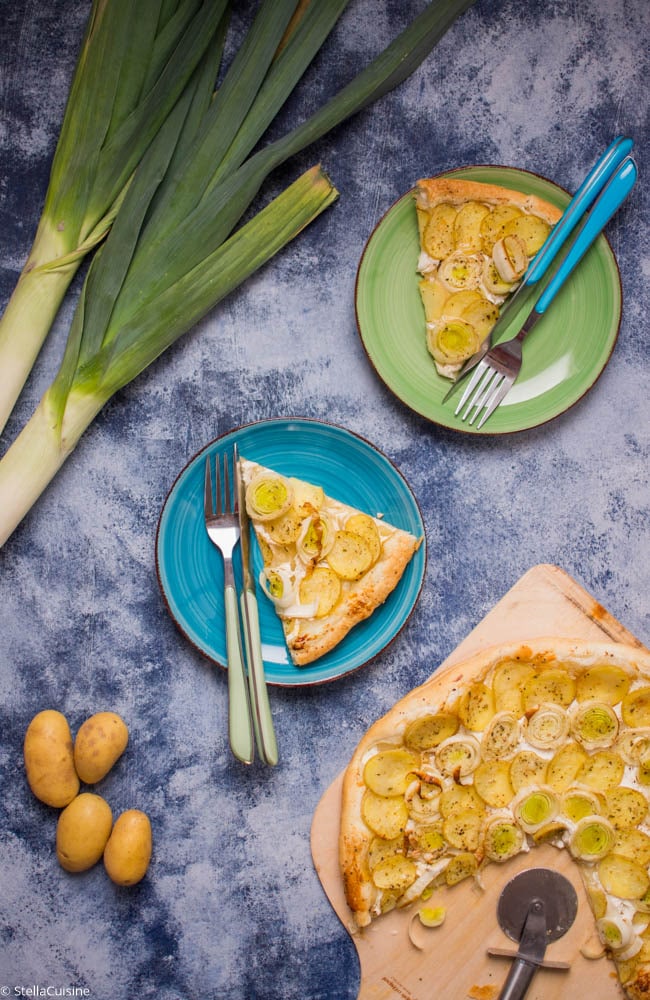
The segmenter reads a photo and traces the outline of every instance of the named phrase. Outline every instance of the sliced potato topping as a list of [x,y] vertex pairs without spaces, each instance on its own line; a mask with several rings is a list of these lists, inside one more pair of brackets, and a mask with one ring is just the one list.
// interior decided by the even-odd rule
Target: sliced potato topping
[[333,545],[327,556],[327,561],[331,569],[344,580],[354,581],[364,575],[373,563],[373,550],[366,540],[357,534],[346,530],[338,530],[335,535]]
[[621,855],[611,853],[602,858],[598,865],[598,875],[604,890],[621,899],[637,900],[641,898],[650,889],[650,880],[646,868],[634,861]]
[[454,227],[457,211],[453,205],[446,203],[441,203],[433,208],[430,214],[423,233],[423,244],[426,251],[433,259],[439,260],[449,255],[455,248]]
[[417,876],[417,868],[413,861],[399,854],[395,854],[386,857],[375,866],[372,871],[372,879],[377,888],[396,890],[402,892],[412,885]]
[[503,204],[495,207],[481,220],[481,227],[482,243],[483,249],[486,253],[491,254],[496,241],[503,237],[506,225],[514,219],[523,215],[523,212],[517,206],[510,204]]
[[521,215],[508,221],[505,225],[503,230],[504,236],[513,235],[518,237],[522,242],[528,257],[533,257],[542,246],[549,234],[551,227],[546,221],[535,215]]
[[564,791],[575,783],[577,775],[588,759],[588,754],[580,745],[574,742],[569,742],[560,748],[547,765],[546,782],[557,791]]
[[449,298],[449,290],[436,279],[427,277],[420,280],[419,285],[421,300],[424,308],[426,323],[433,323],[441,318]]
[[470,684],[461,697],[458,710],[459,718],[465,727],[472,731],[483,731],[491,720],[494,714],[494,696],[491,688],[482,682],[475,682]]
[[316,618],[326,617],[336,605],[341,595],[341,582],[338,576],[328,567],[316,566],[313,570],[305,575],[299,585],[299,596],[301,604],[310,604],[317,601]]
[[461,852],[451,858],[444,872],[445,881],[447,885],[453,885],[469,877],[476,875],[478,868],[478,862],[474,854],[467,852]]
[[467,809],[453,814],[443,821],[443,833],[446,840],[452,847],[466,851],[476,851],[479,845],[484,821],[483,813],[475,810]]
[[481,227],[483,220],[489,213],[489,206],[477,201],[469,201],[464,203],[458,211],[453,223],[453,237],[455,247],[470,252],[479,252],[482,248],[482,234]]
[[548,761],[531,750],[521,750],[510,760],[510,781],[515,793],[524,788],[532,785],[545,783]]
[[419,750],[426,750],[437,746],[449,737],[454,735],[458,731],[459,721],[456,715],[449,713],[439,713],[432,715],[426,715],[409,724],[404,737],[406,745]]
[[357,535],[361,537],[366,543],[372,554],[372,565],[376,562],[381,553],[382,545],[379,529],[374,519],[368,515],[363,513],[358,513],[348,518],[345,523],[345,530]]
[[508,761],[490,761],[479,764],[474,774],[474,785],[481,799],[488,805],[494,808],[503,808],[508,805],[513,797],[513,790],[510,781],[510,770]]
[[523,691],[534,674],[534,669],[530,663],[518,660],[505,660],[495,667],[492,686],[494,694],[495,707],[497,711],[512,711],[518,718],[524,713]]
[[610,789],[606,794],[605,813],[616,830],[623,830],[636,827],[646,819],[648,812],[648,803],[644,794],[640,791],[633,788],[619,786]]
[[483,810],[484,804],[474,785],[467,785],[453,784],[441,793],[439,803],[440,812],[443,817],[449,817],[455,813],[464,811],[470,809],[479,812]]
[[608,664],[597,664],[587,669],[577,678],[576,689],[576,700],[581,701],[598,701],[613,706],[621,702],[629,690],[631,679],[627,673],[620,667]]
[[399,854],[404,854],[404,837],[400,836],[389,840],[386,840],[380,837],[374,837],[369,847],[368,858],[368,865],[371,870],[389,857]]
[[624,763],[619,755],[609,750],[602,750],[591,755],[583,764],[576,776],[576,781],[598,791],[608,791],[619,784],[624,774]]
[[549,668],[533,674],[525,684],[524,689],[524,707],[526,711],[531,711],[546,703],[554,703],[566,708],[570,705],[575,696],[575,682],[573,678],[567,671],[560,668]]
[[617,831],[612,853],[626,857],[634,861],[642,867],[647,867],[650,863],[650,835],[638,829],[623,829]]
[[367,787],[377,795],[387,797],[403,795],[411,781],[411,773],[419,767],[420,761],[419,756],[403,748],[398,748],[378,752],[369,758],[364,768],[363,778]]
[[636,728],[641,727],[650,727],[650,686],[644,686],[630,692],[623,698],[621,706],[621,712],[623,720],[627,726]]
[[361,809],[362,818],[371,831],[384,840],[391,840],[403,834],[408,820],[408,810],[403,797],[399,796],[389,798],[377,795],[368,788],[363,795]]

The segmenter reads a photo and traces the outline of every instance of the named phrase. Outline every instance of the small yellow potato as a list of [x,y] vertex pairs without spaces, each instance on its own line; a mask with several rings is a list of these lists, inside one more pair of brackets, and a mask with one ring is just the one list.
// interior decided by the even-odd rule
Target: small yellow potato
[[99,861],[111,833],[112,823],[112,814],[110,806],[100,795],[86,792],[77,796],[60,814],[56,834],[56,852],[59,863],[68,872],[81,872],[90,868]]
[[24,759],[28,784],[34,795],[41,801],[51,806],[59,808],[66,806],[72,801],[79,791],[79,779],[74,766],[72,737],[67,720],[61,712],[54,710],[45,710],[38,713],[29,724],[24,739]]
[[77,734],[74,745],[74,762],[78,776],[85,784],[95,784],[105,776],[123,753],[128,743],[128,729],[123,720],[114,712],[98,712],[83,723]]
[[104,864],[108,875],[112,881],[121,886],[131,886],[139,882],[145,875],[150,861],[152,850],[152,834],[150,820],[146,814],[138,810],[132,809],[121,814],[116,821],[104,852]]

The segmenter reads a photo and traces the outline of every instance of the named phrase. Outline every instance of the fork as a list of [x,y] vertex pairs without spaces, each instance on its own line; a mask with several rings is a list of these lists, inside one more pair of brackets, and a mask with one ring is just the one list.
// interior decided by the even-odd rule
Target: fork
[[636,164],[631,157],[627,157],[612,176],[592,208],[569,252],[516,335],[510,339],[491,348],[477,367],[455,410],[457,416],[465,405],[465,411],[460,419],[464,421],[472,411],[469,425],[473,424],[477,416],[482,413],[476,428],[481,427],[507,395],[521,370],[523,342],[550,304],[576,266],[629,194],[637,178]]
[[478,351],[465,362],[442,400],[443,404],[449,399],[460,382],[485,356],[490,348],[499,341],[501,332],[506,330],[518,312],[518,307],[527,297],[530,301],[531,292],[543,277],[570,236],[587,211],[596,200],[610,178],[618,167],[630,153],[634,144],[632,139],[619,136],[609,146],[586,176],[543,245],[534,257],[517,289],[502,308],[497,322],[481,345]]
[[225,607],[229,713],[229,740],[233,754],[244,763],[251,763],[254,755],[253,729],[239,625],[239,617],[232,558],[240,533],[236,495],[234,505],[231,500],[228,455],[223,455],[223,482],[220,469],[221,461],[219,454],[215,455],[215,476],[216,502],[213,506],[210,457],[206,455],[204,493],[204,520],[209,539],[221,553],[224,569],[224,603]]

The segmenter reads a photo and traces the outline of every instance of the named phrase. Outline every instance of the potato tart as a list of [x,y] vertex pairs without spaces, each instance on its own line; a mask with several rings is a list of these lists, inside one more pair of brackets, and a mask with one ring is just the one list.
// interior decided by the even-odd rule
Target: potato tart
[[561,210],[536,196],[487,183],[451,178],[420,179],[414,188],[420,245],[418,268],[420,274],[419,289],[425,313],[427,347],[440,375],[453,378],[466,360],[476,352],[497,321],[502,304],[514,293],[531,260],[541,247],[561,214]]
[[486,650],[436,675],[398,702],[362,739],[344,775],[339,852],[347,902],[360,929],[395,907],[436,907],[436,888],[473,877],[479,883],[485,865],[503,862],[544,842],[567,850],[580,870],[603,950],[613,958],[621,984],[630,1000],[650,997],[650,652],[626,645],[588,643],[551,638]]
[[326,495],[322,488],[241,458],[240,467],[246,493],[246,506],[263,556],[262,589],[274,605],[283,626],[287,647],[293,663],[298,666],[307,665],[333,649],[353,627],[370,616],[394,590],[422,540],[376,516],[372,516]]

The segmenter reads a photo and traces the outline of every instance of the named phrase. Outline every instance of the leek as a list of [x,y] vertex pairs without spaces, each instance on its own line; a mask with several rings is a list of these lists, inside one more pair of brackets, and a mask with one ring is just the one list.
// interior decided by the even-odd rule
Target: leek
[[[292,0],[263,0],[241,48],[214,93],[214,78],[224,38],[227,11],[213,0],[221,15],[199,62],[134,165],[111,188],[112,229],[92,259],[71,326],[60,369],[28,423],[0,462],[0,546],[7,539],[75,447],[81,435],[111,396],[135,377],[332,202],[337,193],[321,169],[314,167],[243,225],[241,221],[271,171],[409,76],[457,17],[474,0],[442,0],[427,7],[383,53],[309,119],[278,140],[259,148],[261,139],[343,11],[348,0],[321,0],[304,5]],[[120,4],[120,0],[97,0],[97,10]]]
[[29,255],[0,323],[0,431],[4,428],[67,290],[84,257],[105,238],[122,201],[131,176],[143,154],[180,97],[215,34],[227,0],[181,0],[172,13],[164,0],[94,0],[71,88],[53,162],[43,211]]

